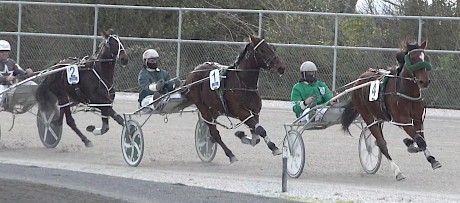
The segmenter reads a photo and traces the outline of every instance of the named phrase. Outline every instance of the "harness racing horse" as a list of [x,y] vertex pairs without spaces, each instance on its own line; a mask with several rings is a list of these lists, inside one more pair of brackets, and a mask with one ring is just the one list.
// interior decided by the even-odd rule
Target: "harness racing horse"
[[[229,148],[224,144],[215,124],[219,124],[216,120],[218,116],[224,115],[238,119],[249,127],[253,135],[252,139],[240,134],[235,134],[245,143],[255,146],[260,140],[259,135],[264,139],[267,145],[274,155],[278,155],[282,153],[270,139],[269,139],[265,130],[259,123],[259,115],[262,105],[258,89],[258,81],[261,68],[266,69],[273,73],[275,71],[282,76],[286,67],[276,54],[272,46],[267,43],[265,39],[249,36],[250,41],[245,48],[240,54],[235,64],[227,69],[221,69],[226,71],[226,78],[220,82],[224,83],[216,90],[210,90],[210,84],[205,82],[190,86],[186,96],[189,102],[193,102],[198,109],[204,122],[206,122],[209,128],[211,139],[219,144],[223,149],[226,155],[232,163],[238,160]],[[211,63],[205,63],[196,67],[188,76],[186,80],[186,85],[205,79],[210,76],[210,70],[220,69],[219,67]]]
[[112,105],[115,95],[114,82],[115,64],[118,59],[122,65],[128,64],[128,58],[123,45],[119,37],[111,30],[102,32],[104,39],[100,44],[97,52],[88,59],[87,58],[80,60],[76,58],[64,59],[51,68],[55,69],[71,65],[77,65],[79,80],[78,84],[69,84],[66,71],[61,71],[47,76],[43,82],[39,85],[35,96],[40,110],[47,112],[60,112],[59,118],[52,121],[56,126],[62,126],[63,118],[65,114],[67,124],[80,138],[87,148],[92,146],[91,141],[85,137],[77,127],[72,116],[71,107],[80,103],[85,104],[90,107],[94,107],[100,110],[102,118],[102,128],[96,128],[92,125],[88,126],[86,129],[96,135],[103,134],[109,130],[108,118],[111,117],[120,125],[124,125],[124,119],[113,110]]
[[377,144],[380,150],[389,161],[397,180],[401,180],[405,178],[396,164],[389,155],[387,145],[382,133],[382,122],[387,121],[402,128],[410,137],[403,140],[411,154],[423,151],[426,158],[431,164],[433,170],[442,166],[428,150],[423,129],[423,124],[425,113],[425,105],[421,93],[421,89],[428,88],[430,81],[430,77],[428,72],[432,67],[428,56],[424,53],[427,46],[427,41],[423,41],[420,45],[405,41],[401,43],[402,47],[402,51],[397,54],[397,59],[400,64],[397,74],[384,74],[383,71],[368,71],[361,75],[354,85],[357,86],[373,80],[381,80],[380,90],[376,90],[379,98],[374,101],[370,101],[369,96],[371,87],[367,86],[354,91],[342,115],[342,129],[348,132],[348,128],[357,117],[359,112],[370,131],[376,139]]

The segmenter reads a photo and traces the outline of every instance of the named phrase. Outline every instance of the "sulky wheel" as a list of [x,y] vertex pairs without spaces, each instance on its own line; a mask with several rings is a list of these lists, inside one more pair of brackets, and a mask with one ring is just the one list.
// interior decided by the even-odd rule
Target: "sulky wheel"
[[59,113],[55,111],[49,112],[42,111],[39,109],[37,113],[37,127],[39,132],[39,136],[44,146],[48,148],[53,148],[57,146],[60,141],[62,134],[62,121],[59,125],[52,121],[59,117]]
[[365,127],[362,131],[359,140],[359,147],[358,145],[360,164],[361,162],[362,167],[366,173],[371,174],[375,174],[378,170],[380,166],[382,157],[382,154],[379,148],[376,143],[376,140],[367,127]]
[[123,128],[121,140],[121,145],[123,156],[126,162],[130,166],[135,167],[139,165],[142,159],[144,150],[144,142],[143,133],[141,127],[137,121],[133,120],[128,120]]
[[290,177],[294,178],[298,178],[302,173],[304,168],[305,162],[305,148],[303,139],[301,135],[298,131],[294,130],[289,130],[284,140],[284,146],[288,148],[284,151],[285,155],[282,155],[288,158],[287,159],[287,163],[286,172]]
[[214,158],[216,154],[217,150],[217,143],[213,141],[210,134],[208,125],[200,119],[197,122],[195,130],[195,145],[196,151],[200,159],[204,162],[211,162]]

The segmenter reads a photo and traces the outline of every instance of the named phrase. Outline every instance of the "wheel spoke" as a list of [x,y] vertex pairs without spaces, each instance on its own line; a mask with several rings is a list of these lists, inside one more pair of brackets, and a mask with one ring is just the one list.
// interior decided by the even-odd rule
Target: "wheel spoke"
[[130,156],[129,156],[131,161],[135,161],[133,160],[134,158],[134,149],[131,149],[131,153]]
[[47,128],[47,133],[49,131],[56,141],[58,138],[58,137],[54,130],[52,129],[54,128],[49,128],[48,130]]
[[124,142],[123,143],[123,147],[127,149],[130,148],[132,148],[132,145],[130,143]]
[[135,142],[134,141],[133,148],[138,152],[142,151],[140,149],[140,148],[139,144]]
[[47,139],[48,131],[49,130],[45,127],[43,139],[45,142]]
[[200,141],[202,142],[198,142],[198,147],[201,147],[199,148],[206,146],[207,144],[207,142]]

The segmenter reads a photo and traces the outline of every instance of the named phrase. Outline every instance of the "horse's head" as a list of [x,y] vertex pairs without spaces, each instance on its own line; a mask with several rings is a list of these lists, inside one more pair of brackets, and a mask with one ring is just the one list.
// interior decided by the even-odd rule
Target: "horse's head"
[[269,45],[263,38],[258,38],[251,35],[249,36],[250,40],[250,46],[252,47],[257,65],[258,65],[263,68],[267,69],[271,71],[276,71],[279,75],[284,74],[284,69],[285,71],[286,66],[280,59],[276,54],[273,46]]
[[117,60],[119,59],[122,65],[126,65],[128,62],[128,56],[126,52],[123,44],[119,37],[111,30],[107,31],[102,32],[102,36],[104,37],[104,46],[102,51],[101,52],[102,55],[99,57],[104,58]]
[[406,67],[408,71],[407,76],[413,77],[420,88],[427,88],[430,83],[430,77],[427,71],[431,70],[432,66],[428,56],[424,53],[427,46],[427,41],[423,41],[420,45],[407,42],[403,45],[403,50],[405,54],[404,60]]

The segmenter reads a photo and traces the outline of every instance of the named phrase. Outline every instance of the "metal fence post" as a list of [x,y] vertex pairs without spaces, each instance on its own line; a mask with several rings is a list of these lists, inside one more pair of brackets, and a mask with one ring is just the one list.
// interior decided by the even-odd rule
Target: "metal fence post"
[[333,92],[336,88],[336,80],[337,58],[338,40],[338,29],[339,25],[338,20],[338,16],[336,13],[335,18],[335,22],[334,39],[334,49],[333,54],[334,52],[333,63],[332,86],[332,90]]
[[262,28],[263,24],[262,26],[263,20],[263,13],[259,11],[259,22],[258,33],[258,37],[262,37]]
[[95,9],[94,12],[95,12],[94,15],[94,19],[93,36],[94,36],[93,41],[93,53],[95,53],[97,48],[97,38],[98,34],[97,31],[98,33],[97,27],[98,29],[98,4],[95,4],[94,9]]
[[17,40],[17,44],[16,53],[17,53],[16,57],[16,61],[19,65],[20,63],[20,53],[21,49],[20,48],[21,34],[22,18],[22,4],[19,4],[18,7],[18,27]]
[[180,75],[180,67],[181,49],[181,43],[182,37],[181,39],[182,27],[182,8],[180,8],[179,11],[178,28],[178,34],[177,49],[176,66],[176,77],[179,77]]

